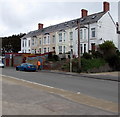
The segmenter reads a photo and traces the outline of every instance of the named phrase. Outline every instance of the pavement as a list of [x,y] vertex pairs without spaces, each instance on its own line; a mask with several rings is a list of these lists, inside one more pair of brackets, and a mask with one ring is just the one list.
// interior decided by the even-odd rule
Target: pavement
[[42,70],[42,72],[46,72],[55,73],[67,75],[77,76],[81,76],[85,78],[86,76],[86,78],[90,78],[102,80],[107,80],[120,82],[120,77],[119,79],[120,73],[120,71],[113,72],[109,72],[95,73],[79,73],[69,72],[65,72],[57,70]]
[[[90,97],[84,96],[86,95],[76,94],[62,90],[50,88],[49,87],[41,86],[36,84],[32,84],[28,82],[24,82],[20,80],[13,79],[8,77],[2,76],[2,79],[0,76],[0,82],[2,82],[2,102],[0,100],[0,102],[2,105],[2,115],[105,115],[116,115],[116,105],[113,104],[113,103],[101,100],[94,99]],[[94,106],[96,105],[99,105],[99,107]],[[104,108],[107,108],[107,110],[105,109],[104,111]],[[57,92],[59,93],[54,93]],[[58,95],[61,94],[63,95]]]

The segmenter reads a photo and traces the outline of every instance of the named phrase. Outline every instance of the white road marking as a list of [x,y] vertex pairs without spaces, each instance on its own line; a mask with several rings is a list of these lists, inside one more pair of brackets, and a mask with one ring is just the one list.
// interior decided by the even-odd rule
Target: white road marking
[[1,75],[1,76],[8,77],[13,79],[18,80],[29,83],[34,84],[45,87],[51,88],[58,89],[62,91],[66,91],[67,90],[57,88],[50,86],[38,83],[29,81],[22,79],[21,79],[14,77],[5,75]]
[[80,92],[77,92],[77,94],[80,94]]

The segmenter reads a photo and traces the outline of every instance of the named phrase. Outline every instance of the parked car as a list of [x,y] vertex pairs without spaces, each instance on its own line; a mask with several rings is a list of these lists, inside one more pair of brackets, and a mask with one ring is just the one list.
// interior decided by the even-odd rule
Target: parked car
[[0,68],[4,68],[4,65],[1,61],[0,64]]
[[18,70],[23,71],[36,71],[36,66],[32,64],[28,63],[23,63],[15,68],[17,69],[15,70],[20,71]]
[[4,68],[4,65],[2,57],[0,55],[0,68]]

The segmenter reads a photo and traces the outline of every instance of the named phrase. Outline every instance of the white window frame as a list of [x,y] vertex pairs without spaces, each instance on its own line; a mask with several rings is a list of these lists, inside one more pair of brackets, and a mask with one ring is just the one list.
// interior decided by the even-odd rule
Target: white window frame
[[83,31],[84,30],[80,29],[80,39],[83,39]]
[[28,40],[28,45],[30,48],[31,43],[30,45],[30,40]]
[[59,42],[62,42],[62,33],[59,33]]
[[63,45],[63,53],[65,53],[66,49],[65,45],[64,47]]
[[80,53],[83,54],[83,44],[80,44]]
[[34,37],[32,40],[32,45],[34,45]]
[[40,37],[39,42],[39,44],[42,45],[42,39]]
[[44,37],[44,46],[46,43],[46,37]]
[[86,48],[86,44],[84,44],[84,52],[85,54],[87,49]]
[[41,55],[42,50],[43,49],[39,48],[39,52]]
[[66,33],[64,33],[64,43],[66,39]]
[[46,46],[44,49],[44,53],[46,53]]
[[54,45],[55,41],[55,35],[53,35],[52,38],[52,42]]
[[48,36],[48,44],[50,44],[50,36]]
[[50,48],[48,46],[48,52],[50,52]]
[[22,47],[24,47],[24,39],[22,42]]
[[84,38],[86,41],[86,34],[87,30],[85,28],[84,30]]
[[59,46],[59,54],[62,54],[62,46]]
[[91,37],[94,38],[96,37],[96,28],[91,28]]
[[70,40],[73,40],[73,32],[69,32],[70,38]]

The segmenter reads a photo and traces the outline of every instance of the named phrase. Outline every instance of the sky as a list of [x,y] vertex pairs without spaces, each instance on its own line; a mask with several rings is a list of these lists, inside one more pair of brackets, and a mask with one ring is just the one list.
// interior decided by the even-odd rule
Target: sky
[[[94,0],[95,1],[89,1],[89,2],[85,0],[84,1],[74,0],[69,1],[67,0],[44,0],[44,2],[40,0],[0,0],[0,37],[10,36],[14,34],[27,33],[31,31],[39,29],[38,28],[38,23],[43,23],[45,28],[46,27],[52,25],[53,25],[67,21],[81,17],[81,9],[83,9],[83,8],[88,10],[88,15],[95,13],[100,12],[103,10],[103,1],[98,2]],[[118,20],[118,1],[116,0],[117,1],[114,0],[114,2],[111,0],[110,3],[110,13],[116,23]]]

